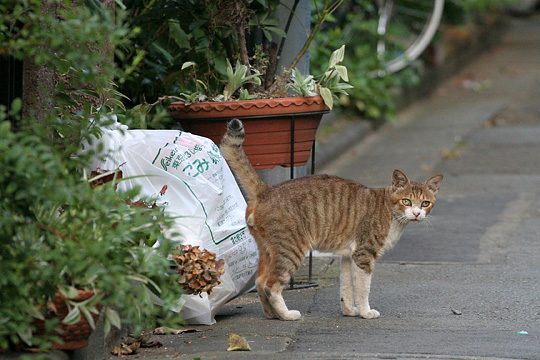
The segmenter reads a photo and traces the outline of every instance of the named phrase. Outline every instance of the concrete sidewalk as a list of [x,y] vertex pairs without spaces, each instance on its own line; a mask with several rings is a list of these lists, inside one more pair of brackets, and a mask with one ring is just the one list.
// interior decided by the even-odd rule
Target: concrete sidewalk
[[[393,168],[402,168],[413,178],[420,179],[437,172],[443,172],[445,177],[430,226],[409,225],[399,244],[376,265],[372,286],[371,305],[381,312],[381,318],[374,320],[345,317],[340,314],[339,299],[338,258],[316,257],[313,274],[319,287],[286,291],[284,296],[290,308],[300,310],[304,316],[297,323],[265,319],[255,293],[247,294],[226,305],[219,315],[215,326],[192,326],[199,332],[155,337],[164,347],[143,349],[128,359],[240,359],[342,359],[365,358],[403,359],[433,358],[438,359],[540,359],[540,34],[540,21],[538,17],[514,20],[510,30],[501,43],[491,51],[483,55],[443,86],[430,98],[420,102],[401,114],[396,124],[386,126],[371,134],[320,172],[331,173],[357,180],[368,186],[388,185]],[[232,332],[248,338],[252,352],[227,352],[227,337]],[[296,280],[306,280],[305,266]]]

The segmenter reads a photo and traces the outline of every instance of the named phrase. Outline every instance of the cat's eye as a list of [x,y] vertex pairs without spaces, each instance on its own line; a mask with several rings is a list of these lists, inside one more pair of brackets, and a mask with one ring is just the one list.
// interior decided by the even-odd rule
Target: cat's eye
[[407,206],[411,206],[412,204],[412,203],[410,199],[402,199],[401,201],[403,205]]
[[432,204],[428,201],[423,201],[421,205],[423,207],[428,207]]

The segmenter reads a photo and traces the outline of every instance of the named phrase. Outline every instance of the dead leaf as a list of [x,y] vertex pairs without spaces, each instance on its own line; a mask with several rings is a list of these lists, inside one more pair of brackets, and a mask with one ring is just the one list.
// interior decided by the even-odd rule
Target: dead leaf
[[452,160],[458,158],[462,155],[464,151],[464,147],[465,147],[463,143],[456,143],[451,149],[445,148],[441,149],[440,153],[443,160]]
[[142,348],[149,348],[162,347],[163,345],[161,342],[153,340],[149,340],[149,341],[142,342],[140,346]]
[[231,333],[228,340],[229,342],[229,346],[227,350],[228,351],[251,351],[251,350],[250,346],[245,338],[237,334]]
[[201,250],[198,246],[184,245],[177,248],[181,253],[173,255],[172,259],[175,263],[178,276],[177,281],[182,287],[186,293],[191,294],[199,295],[204,292],[210,294],[212,290],[215,286],[220,284],[220,277],[224,272],[224,259],[217,260],[216,254],[205,249]]
[[125,343],[121,343],[120,345],[116,346],[111,350],[111,354],[117,356],[132,355],[136,353],[139,348],[141,343],[137,341],[135,341],[129,344]]
[[130,336],[126,339],[121,345],[125,345],[132,348],[146,348],[159,347],[163,346],[161,342],[152,340],[152,333],[144,332],[138,337]]
[[122,179],[123,175],[122,171],[118,169],[110,171],[106,170],[97,169],[92,171],[91,172],[89,182],[92,188],[110,182],[114,179],[118,180]]
[[176,329],[168,327],[159,327],[155,329],[151,332],[155,335],[176,335],[186,333],[200,332],[201,331],[193,328],[177,329]]

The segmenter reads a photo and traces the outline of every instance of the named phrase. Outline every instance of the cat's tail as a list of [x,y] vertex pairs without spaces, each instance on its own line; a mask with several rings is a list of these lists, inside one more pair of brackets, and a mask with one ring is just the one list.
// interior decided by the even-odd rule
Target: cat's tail
[[265,191],[269,187],[262,180],[256,172],[244,151],[242,145],[244,141],[245,135],[243,123],[236,118],[229,121],[227,125],[227,130],[220,144],[220,151],[235,174],[248,200],[255,200],[259,194]]

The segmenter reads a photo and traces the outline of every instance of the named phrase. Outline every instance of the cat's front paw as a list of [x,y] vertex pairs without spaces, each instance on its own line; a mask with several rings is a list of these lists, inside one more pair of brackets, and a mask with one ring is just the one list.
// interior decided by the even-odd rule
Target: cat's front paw
[[286,312],[281,316],[280,316],[282,320],[291,321],[299,320],[301,318],[301,314],[299,311],[295,310],[289,310]]
[[363,312],[360,312],[360,316],[363,318],[368,319],[375,319],[379,317],[380,317],[380,313],[376,310],[375,309],[371,309]]

